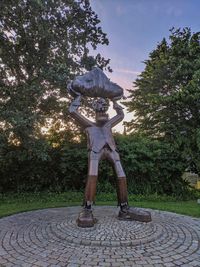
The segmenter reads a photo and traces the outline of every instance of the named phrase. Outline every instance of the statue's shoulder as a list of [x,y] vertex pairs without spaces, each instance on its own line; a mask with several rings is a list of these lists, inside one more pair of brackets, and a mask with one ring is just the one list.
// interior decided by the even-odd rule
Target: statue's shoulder
[[85,128],[85,131],[93,131],[97,129],[98,128],[100,127],[98,127],[94,124],[92,125],[91,125]]

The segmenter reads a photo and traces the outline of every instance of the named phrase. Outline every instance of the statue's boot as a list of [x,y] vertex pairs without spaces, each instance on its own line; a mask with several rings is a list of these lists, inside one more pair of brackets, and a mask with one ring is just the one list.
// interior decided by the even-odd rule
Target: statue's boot
[[127,188],[126,177],[119,177],[118,180],[118,203],[120,207],[120,212],[119,210],[118,218],[121,220],[133,220],[143,222],[150,222],[151,220],[151,214],[147,211],[141,210],[143,209],[129,207],[128,204],[128,197]]
[[84,228],[93,227],[94,225],[97,221],[94,217],[91,209],[84,208],[80,213],[78,218],[77,221],[77,225],[80,227]]
[[121,210],[119,211],[118,218],[121,220],[133,220],[141,222],[150,222],[152,220],[151,217],[151,213],[147,211],[145,211],[139,208],[137,208],[129,207],[128,205],[124,207],[121,207]]
[[97,175],[89,175],[87,181],[85,192],[84,201],[83,206],[84,204],[84,207],[82,211],[80,213],[77,220],[77,225],[82,228],[93,227],[94,225],[97,221],[94,217],[92,211],[92,205],[94,201],[95,197],[96,191]]

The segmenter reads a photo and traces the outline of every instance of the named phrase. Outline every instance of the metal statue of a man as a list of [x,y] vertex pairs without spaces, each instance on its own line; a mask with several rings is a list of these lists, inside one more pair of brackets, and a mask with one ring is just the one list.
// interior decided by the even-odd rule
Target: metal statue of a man
[[[109,119],[107,112],[108,108],[108,101],[105,100],[105,96],[108,96],[108,91],[106,86],[102,91],[102,78],[105,74],[97,68],[84,76],[78,76],[79,87],[77,86],[70,85],[73,92],[76,97],[70,106],[69,111],[71,115],[75,120],[85,131],[87,135],[88,149],[88,176],[85,190],[84,207],[77,220],[78,227],[93,227],[96,221],[92,213],[92,205],[95,199],[98,174],[99,161],[105,159],[111,162],[117,176],[117,190],[118,204],[120,207],[118,218],[124,220],[136,220],[146,222],[152,221],[150,213],[136,208],[132,208],[128,206],[127,179],[121,163],[119,154],[116,149],[116,145],[112,133],[112,128],[122,121],[124,117],[123,109],[117,102],[117,95],[111,99],[113,103],[113,108],[117,114],[113,118]],[[77,111],[81,103],[81,99],[82,95],[89,95],[87,93],[90,89],[90,96],[92,95],[91,91],[94,91],[94,87],[97,92],[99,88],[99,97],[93,101],[93,108],[95,111],[95,123],[86,118]],[[88,79],[90,84],[91,85],[86,84]],[[77,78],[74,83],[77,85]],[[87,77],[91,78],[92,73],[92,81]],[[81,93],[78,89],[82,89]],[[98,97],[96,93],[94,97]],[[114,90],[112,87],[112,94]]]

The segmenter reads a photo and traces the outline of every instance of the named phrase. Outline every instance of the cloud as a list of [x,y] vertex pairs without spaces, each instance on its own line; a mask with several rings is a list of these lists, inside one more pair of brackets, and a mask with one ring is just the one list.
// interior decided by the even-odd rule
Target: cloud
[[113,72],[112,73],[106,72],[106,74],[111,81],[116,83],[124,89],[125,96],[128,96],[128,91],[127,93],[126,89],[131,89],[134,87],[133,83],[137,77],[137,76],[142,72],[131,69],[127,68],[128,69],[122,68],[113,68]]
[[126,69],[114,69],[114,72],[125,73],[129,74],[138,75],[142,72],[138,71],[137,71]]

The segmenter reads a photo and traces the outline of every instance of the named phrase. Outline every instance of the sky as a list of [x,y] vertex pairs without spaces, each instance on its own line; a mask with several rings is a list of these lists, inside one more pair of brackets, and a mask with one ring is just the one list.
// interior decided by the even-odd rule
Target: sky
[[[144,68],[145,66],[143,61],[147,59],[149,54],[165,36],[167,39],[170,33],[169,30],[173,27],[177,28],[190,27],[193,33],[194,32],[200,31],[200,0],[90,0],[92,8],[97,14],[101,21],[100,25],[105,33],[106,33],[109,40],[109,46],[99,46],[96,52],[100,52],[105,58],[110,58],[110,65],[113,70],[113,73],[106,73],[109,78],[121,86],[125,91],[125,95],[129,95],[125,90],[133,88],[133,82]],[[125,121],[131,120],[134,114],[128,114],[125,110]],[[123,131],[122,123],[115,129],[118,131]],[[114,114],[111,110],[110,115]]]

